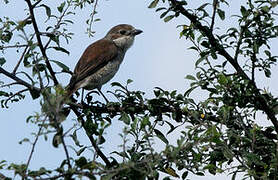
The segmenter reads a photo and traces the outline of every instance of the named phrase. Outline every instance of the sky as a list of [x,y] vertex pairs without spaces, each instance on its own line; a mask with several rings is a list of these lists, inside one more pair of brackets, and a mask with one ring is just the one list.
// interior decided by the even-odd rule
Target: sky
[[[187,23],[187,19],[181,18],[165,23],[159,17],[160,13],[156,13],[153,9],[148,9],[147,7],[151,1],[133,1],[119,0],[115,1],[99,1],[97,8],[98,14],[94,17],[102,20],[93,24],[93,30],[96,31],[95,36],[90,38],[85,33],[87,26],[84,20],[88,19],[89,12],[92,8],[88,7],[78,12],[78,15],[72,17],[74,25],[66,27],[75,34],[70,42],[63,47],[70,51],[70,55],[59,53],[48,53],[49,59],[58,60],[69,66],[72,71],[83,51],[88,45],[105,36],[108,30],[115,25],[125,23],[133,25],[136,28],[143,30],[143,33],[137,36],[134,45],[128,51],[125,57],[124,61],[115,77],[110,82],[104,85],[102,91],[105,92],[111,89],[111,82],[116,81],[124,84],[129,79],[134,80],[129,88],[140,90],[146,92],[146,97],[153,97],[153,91],[154,87],[160,87],[167,90],[178,90],[178,92],[182,92],[189,87],[189,82],[184,78],[187,74],[195,74],[194,64],[198,56],[194,51],[186,49],[191,46],[187,40],[179,38],[179,31],[176,27],[178,24]],[[17,143],[25,137],[35,139],[29,133],[38,131],[35,126],[25,121],[28,116],[40,111],[39,100],[34,101],[29,97],[17,103],[10,104],[10,109],[0,109],[1,122],[0,131],[0,140],[1,144],[0,153],[0,160],[4,159],[10,162],[25,163],[32,147],[28,144],[24,144],[20,145]],[[31,161],[30,168],[35,169],[43,165],[47,167],[55,167],[56,161],[64,159],[64,153],[62,148],[55,149],[51,144],[51,140],[46,142],[40,138],[35,150],[34,157]],[[25,13],[23,9],[27,7],[24,1],[12,1],[7,6],[0,2],[0,16],[11,16],[13,20],[21,20],[25,17]],[[106,142],[104,146],[104,152],[108,153],[112,151],[122,142],[118,134],[121,132],[123,124],[116,120],[111,125],[106,135]],[[274,73],[271,80],[259,79],[259,87],[267,87],[277,95],[278,87],[275,82],[278,77],[278,75]],[[7,61],[5,68],[11,71],[18,58],[18,54],[10,53],[5,53]],[[224,175],[199,177],[189,174],[189,179],[202,180],[210,180],[231,179]],[[241,0],[234,0],[226,10],[227,15],[238,12],[238,8]],[[62,85],[66,86],[70,77],[64,75],[58,78]],[[195,7],[205,1],[191,2]],[[227,23],[221,24],[224,28],[232,21],[229,17]],[[193,96],[198,99],[204,95],[198,93]],[[86,137],[81,136],[82,142],[88,143]],[[40,23],[39,28],[45,28],[44,23]],[[38,20],[44,21],[43,16],[38,16]],[[277,67],[272,71],[277,73]],[[115,142],[115,137],[120,141]],[[1,80],[5,77],[0,75]],[[113,97],[108,95],[108,99]]]

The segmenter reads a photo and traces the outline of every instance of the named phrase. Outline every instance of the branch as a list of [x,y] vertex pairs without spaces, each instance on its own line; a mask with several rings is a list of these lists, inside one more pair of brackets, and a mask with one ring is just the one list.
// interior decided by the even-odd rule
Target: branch
[[38,45],[40,49],[45,60],[46,65],[53,79],[54,83],[54,85],[58,85],[59,84],[57,79],[55,75],[55,73],[52,68],[50,63],[46,54],[45,48],[43,46],[42,41],[40,36],[40,32],[38,28],[34,13],[33,9],[36,8],[31,4],[30,0],[25,0],[28,6],[30,13],[32,21],[33,26],[36,36],[36,37],[38,41]]
[[245,21],[246,23],[245,25],[241,27],[239,36],[239,40],[238,40],[236,48],[235,54],[234,58],[236,62],[237,61],[240,49],[241,43],[242,45],[242,39],[243,41],[245,31],[247,30],[252,21]]
[[61,139],[61,140],[66,156],[67,160],[68,168],[71,169],[70,159],[68,151],[64,140],[64,136],[62,134]]
[[218,0],[213,0],[213,10],[212,19],[211,23],[210,30],[213,31],[213,27],[215,23],[216,9],[217,11]]
[[15,45],[1,46],[0,47],[0,51],[2,49],[15,48],[28,47],[28,44],[23,44],[19,45],[21,44],[17,44]]
[[235,59],[230,56],[230,55],[213,35],[211,30],[206,26],[204,26],[199,22],[197,17],[194,15],[190,13],[185,9],[183,7],[181,3],[175,0],[169,0],[171,3],[174,9],[182,14],[190,20],[194,25],[196,29],[200,31],[203,35],[207,37],[210,43],[216,50],[221,55],[234,67],[237,72],[243,79],[248,80],[248,82],[250,82],[253,87],[257,102],[260,104],[259,108],[266,113],[268,118],[270,119],[273,124],[275,128],[276,133],[278,134],[278,122],[276,117],[275,116],[275,112],[269,107],[268,103],[264,97],[261,94],[255,83],[253,82],[243,70]]
[[81,116],[81,114],[78,110],[76,106],[72,105],[69,107],[73,110],[77,117],[79,117],[81,121],[82,126],[86,133],[90,141],[96,152],[101,158],[105,163],[107,167],[112,167],[112,165],[108,159],[101,150],[98,146],[93,137],[93,136],[88,133],[89,132],[86,127],[85,125],[85,121],[84,120]]
[[40,89],[36,87],[35,87],[27,82],[19,78],[13,74],[8,72],[9,71],[4,70],[1,66],[0,69],[0,75],[1,73],[14,80],[19,84],[20,84],[26,87],[30,90],[37,91],[35,92],[40,93],[41,89]]
[[43,128],[44,123],[46,120],[45,118],[42,122],[42,125],[40,127],[35,139],[34,143],[32,144],[32,148],[28,159],[26,165],[26,169],[23,176],[22,175],[22,180],[24,180],[26,176],[27,177],[28,175],[26,173],[28,169],[30,162],[34,152],[34,150],[40,135]]
[[26,50],[30,47],[28,46],[26,46],[19,60],[14,69],[12,73],[15,74],[24,57],[27,51],[27,53],[28,53],[30,49],[28,51]]
[[98,0],[96,0],[94,5],[93,10],[89,24],[89,35],[90,37],[90,33],[92,28],[92,24],[94,20],[94,17],[97,12],[96,13],[96,9],[98,2]]

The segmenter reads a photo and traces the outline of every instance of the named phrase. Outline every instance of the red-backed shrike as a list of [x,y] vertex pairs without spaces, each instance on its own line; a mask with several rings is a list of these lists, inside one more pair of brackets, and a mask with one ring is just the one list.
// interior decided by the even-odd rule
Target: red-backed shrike
[[83,88],[87,90],[91,90],[97,88],[101,92],[100,90],[103,84],[107,83],[111,79],[112,79],[118,70],[124,58],[126,52],[132,45],[134,41],[134,37],[142,32],[142,30],[136,29],[132,26],[127,24],[120,24],[110,29],[104,38],[99,40],[88,46],[77,63],[72,76],[69,84],[67,87],[67,97],[69,97],[77,91],[78,89]]

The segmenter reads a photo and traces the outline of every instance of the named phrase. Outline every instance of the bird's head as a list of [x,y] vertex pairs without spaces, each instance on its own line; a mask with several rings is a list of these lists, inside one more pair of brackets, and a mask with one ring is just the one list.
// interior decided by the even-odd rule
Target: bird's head
[[109,31],[106,35],[105,37],[106,39],[114,41],[114,42],[117,46],[125,51],[132,46],[132,45],[134,41],[134,37],[139,34],[143,32],[142,30],[136,29],[132,26],[127,24],[121,24],[116,26],[115,26],[111,29]]

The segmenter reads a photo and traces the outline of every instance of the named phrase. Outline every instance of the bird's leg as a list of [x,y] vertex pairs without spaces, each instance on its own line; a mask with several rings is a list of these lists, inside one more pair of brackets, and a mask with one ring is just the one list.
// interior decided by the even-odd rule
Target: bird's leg
[[110,103],[109,102],[108,100],[102,92],[100,88],[97,88],[97,89],[103,97],[105,99],[106,103]]

